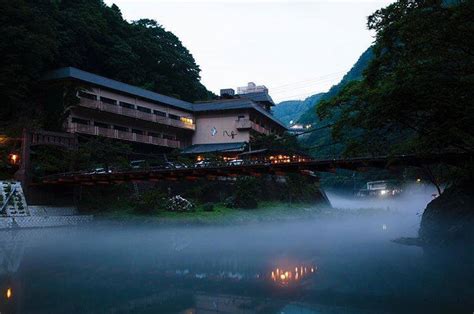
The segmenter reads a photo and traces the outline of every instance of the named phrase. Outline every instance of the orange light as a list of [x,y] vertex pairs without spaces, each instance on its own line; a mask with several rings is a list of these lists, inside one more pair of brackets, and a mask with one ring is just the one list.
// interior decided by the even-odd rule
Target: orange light
[[281,274],[280,277],[281,280],[285,280],[285,274]]
[[12,297],[12,289],[10,288],[8,288],[6,292],[6,298],[9,299]]
[[12,165],[16,165],[18,163],[19,159],[19,155],[17,154],[10,154],[9,156],[9,160]]

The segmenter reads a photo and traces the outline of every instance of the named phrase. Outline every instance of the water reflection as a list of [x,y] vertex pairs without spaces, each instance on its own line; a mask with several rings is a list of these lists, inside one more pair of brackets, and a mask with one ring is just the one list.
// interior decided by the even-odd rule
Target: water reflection
[[287,286],[291,284],[302,280],[314,274],[317,268],[316,266],[304,266],[300,265],[302,266],[297,266],[293,268],[292,267],[284,268],[277,268],[271,272],[271,276],[270,277],[273,282],[277,283],[281,286]]
[[[214,313],[218,312],[237,313],[301,313],[354,313],[425,312],[432,307],[454,313],[471,305],[468,296],[474,292],[469,283],[473,276],[472,264],[466,264],[458,275],[450,269],[450,261],[424,254],[421,248],[400,246],[391,242],[392,234],[401,228],[404,222],[383,217],[377,220],[342,221],[325,221],[316,223],[217,228],[200,228],[146,229],[129,226],[114,228],[30,230],[0,233],[0,313],[7,313],[158,313]],[[391,225],[384,231],[380,229],[382,223]],[[443,258],[449,256],[442,251]],[[469,260],[459,259],[458,263]]]

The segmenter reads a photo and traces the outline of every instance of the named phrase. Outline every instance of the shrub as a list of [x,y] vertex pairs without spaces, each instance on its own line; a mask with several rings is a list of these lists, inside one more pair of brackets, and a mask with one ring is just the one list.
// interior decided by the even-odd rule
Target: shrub
[[158,210],[162,210],[166,208],[166,198],[165,194],[160,191],[161,190],[154,189],[147,191],[136,197],[135,202],[134,210],[143,213],[150,213]]
[[260,190],[258,182],[256,178],[252,177],[239,177],[235,185],[234,198],[234,207],[244,208],[249,209],[258,207],[258,198],[260,195]]
[[203,210],[207,212],[212,212],[214,209],[214,204],[210,203],[207,203],[203,205]]
[[194,204],[179,195],[176,195],[168,200],[166,205],[166,209],[169,211],[176,211],[181,212],[190,211],[194,210]]

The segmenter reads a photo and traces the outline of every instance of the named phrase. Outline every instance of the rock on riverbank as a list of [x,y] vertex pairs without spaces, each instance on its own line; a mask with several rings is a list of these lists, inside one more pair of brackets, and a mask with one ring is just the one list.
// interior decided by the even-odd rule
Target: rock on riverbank
[[470,180],[469,182],[465,182],[448,187],[440,196],[429,203],[423,214],[419,232],[419,236],[422,243],[426,245],[434,245],[466,242],[464,243],[474,245],[474,181]]

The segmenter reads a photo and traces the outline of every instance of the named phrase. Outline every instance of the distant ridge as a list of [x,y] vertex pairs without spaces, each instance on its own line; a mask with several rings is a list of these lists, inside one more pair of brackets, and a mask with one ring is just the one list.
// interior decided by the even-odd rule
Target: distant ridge
[[315,108],[320,101],[323,100],[329,99],[337,94],[342,88],[346,84],[351,81],[361,79],[363,72],[367,67],[370,61],[373,57],[373,52],[370,46],[359,58],[352,68],[346,73],[339,83],[331,87],[328,92],[315,94],[303,100],[291,100],[278,103],[273,109],[273,114],[280,120],[289,126],[291,120],[293,122],[303,124],[312,124],[317,123],[318,120]]

